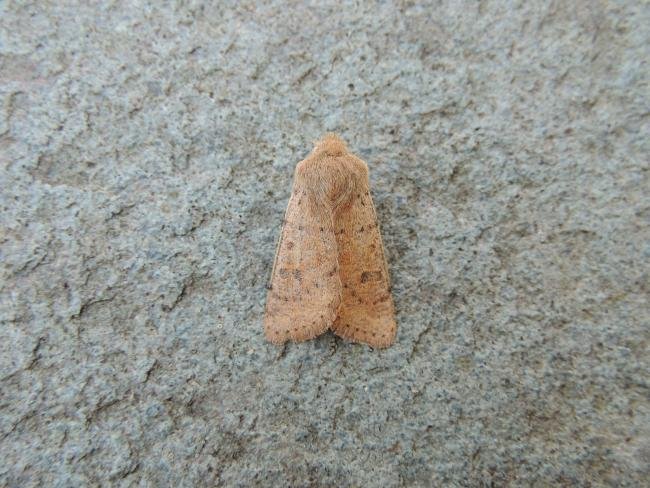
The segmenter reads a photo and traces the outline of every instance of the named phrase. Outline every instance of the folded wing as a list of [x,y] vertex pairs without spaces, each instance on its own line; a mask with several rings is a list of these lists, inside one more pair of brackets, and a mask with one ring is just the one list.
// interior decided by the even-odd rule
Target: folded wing
[[287,341],[303,341],[316,337],[330,327],[334,321],[341,301],[341,285],[337,260],[337,248],[332,226],[332,212],[326,207],[314,205],[311,190],[297,180],[290,198],[279,242],[269,288],[264,322],[265,334],[268,340],[276,344],[281,344]]
[[334,230],[337,242],[339,262],[339,273],[342,284],[342,301],[337,318],[332,327],[335,333],[345,338],[380,348],[390,346],[395,339],[396,327],[393,302],[384,250],[366,175],[356,184],[357,190],[350,198],[349,202],[336,211],[334,218]]

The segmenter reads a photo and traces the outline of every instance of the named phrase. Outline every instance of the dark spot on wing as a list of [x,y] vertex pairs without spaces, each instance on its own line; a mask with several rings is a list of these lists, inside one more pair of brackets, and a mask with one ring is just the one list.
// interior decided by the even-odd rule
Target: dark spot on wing
[[373,304],[381,303],[387,301],[390,297],[390,295],[389,294],[385,294],[381,296],[378,299],[373,302]]
[[294,246],[294,243],[292,241],[288,241],[286,244],[287,249],[291,250]]
[[366,283],[370,281],[381,281],[382,277],[382,275],[381,271],[366,271],[361,274],[360,282],[362,283]]

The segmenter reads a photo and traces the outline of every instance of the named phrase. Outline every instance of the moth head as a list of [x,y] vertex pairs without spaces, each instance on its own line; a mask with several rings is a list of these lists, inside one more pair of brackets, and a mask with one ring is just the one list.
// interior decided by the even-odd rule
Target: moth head
[[347,153],[347,146],[343,140],[335,134],[331,133],[326,133],[320,140],[316,142],[314,150],[315,154],[325,155],[333,157],[341,156]]

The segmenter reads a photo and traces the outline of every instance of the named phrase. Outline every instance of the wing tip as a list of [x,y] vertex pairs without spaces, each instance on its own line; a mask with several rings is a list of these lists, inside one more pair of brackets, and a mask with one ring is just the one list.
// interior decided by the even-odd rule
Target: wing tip
[[314,339],[322,334],[330,328],[330,324],[334,321],[334,316],[326,316],[320,315],[323,320],[320,324],[312,320],[309,326],[310,320],[295,318],[287,320],[277,320],[267,313],[264,319],[264,333],[267,341],[275,345],[282,345],[288,342],[299,343]]
[[384,349],[393,345],[396,339],[397,329],[395,322],[393,320],[390,328],[386,331],[382,333],[376,332],[371,332],[368,330],[359,330],[355,329],[347,330],[347,328],[341,327],[332,327],[333,332],[340,337],[354,343],[364,344],[376,349]]

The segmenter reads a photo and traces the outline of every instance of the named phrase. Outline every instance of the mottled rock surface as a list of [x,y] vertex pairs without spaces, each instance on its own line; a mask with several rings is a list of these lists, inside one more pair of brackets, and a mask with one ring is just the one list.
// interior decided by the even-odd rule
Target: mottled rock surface
[[[39,2],[0,3],[0,486],[369,486],[640,486],[650,479],[649,334],[650,189],[648,171],[650,120],[650,8],[646,2],[388,2],[320,3],[308,7],[302,2],[177,2]],[[370,166],[372,185],[390,265],[399,327],[396,345],[383,352],[341,341],[329,333],[312,342],[280,348],[265,343],[261,325],[267,280],[295,165],[324,131],[337,131]]]

